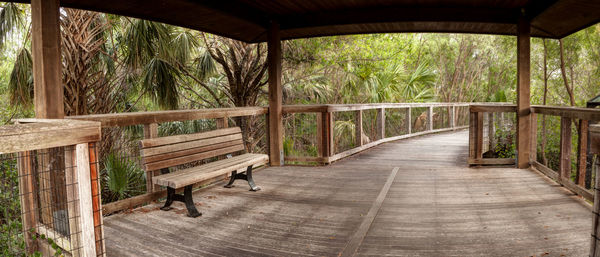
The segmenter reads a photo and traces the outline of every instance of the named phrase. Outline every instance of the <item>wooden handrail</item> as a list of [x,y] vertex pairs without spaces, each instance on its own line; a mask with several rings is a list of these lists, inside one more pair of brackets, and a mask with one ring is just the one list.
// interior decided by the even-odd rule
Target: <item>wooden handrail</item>
[[233,117],[247,116],[267,114],[269,109],[266,107],[235,107],[233,108],[220,108],[208,109],[186,110],[162,111],[140,112],[125,113],[103,114],[90,115],[72,116],[64,117],[67,119],[78,120],[97,121],[101,122],[101,127],[112,127],[159,123],[179,121]]
[[0,153],[12,153],[66,146],[99,141],[101,133],[99,122],[67,120],[59,119],[55,120],[39,119],[22,119],[16,121],[20,124],[0,126]]
[[326,104],[304,105],[283,105],[283,113],[286,114],[296,113],[300,113],[333,112],[354,111],[387,108],[385,109],[402,108],[417,108],[440,107],[464,107],[472,105],[472,103],[452,103],[437,102],[433,103],[387,103],[365,104]]
[[575,119],[592,120],[600,120],[600,109],[589,108],[573,107],[553,106],[533,105],[531,108],[531,112],[534,113],[547,115],[558,116]]

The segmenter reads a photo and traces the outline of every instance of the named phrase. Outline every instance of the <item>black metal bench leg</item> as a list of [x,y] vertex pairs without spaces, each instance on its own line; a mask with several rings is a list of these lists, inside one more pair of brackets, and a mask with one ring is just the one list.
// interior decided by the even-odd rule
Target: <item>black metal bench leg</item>
[[233,184],[237,177],[238,176],[237,171],[232,171],[230,179],[230,181],[223,187],[227,188],[231,188],[235,186]]
[[170,187],[167,187],[167,199],[163,207],[160,208],[161,210],[166,211],[173,209],[170,207],[172,204],[174,200],[175,196],[175,189]]
[[189,185],[184,188],[184,200],[186,207],[188,211],[188,216],[194,218],[202,215],[196,208],[194,202],[193,203],[192,189],[193,185]]
[[248,166],[246,172],[246,180],[247,180],[250,187],[251,188],[250,191],[259,191],[261,188],[257,186],[256,185],[253,179],[252,174],[252,166]]

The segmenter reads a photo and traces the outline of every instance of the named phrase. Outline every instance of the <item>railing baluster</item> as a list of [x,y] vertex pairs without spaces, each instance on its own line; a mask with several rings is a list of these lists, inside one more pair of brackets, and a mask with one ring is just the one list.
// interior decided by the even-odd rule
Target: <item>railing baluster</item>
[[363,139],[362,135],[363,135],[362,116],[363,111],[361,110],[357,110],[355,113],[355,146],[358,147],[363,145]]
[[530,134],[531,139],[530,158],[530,165],[532,164],[531,163],[537,161],[537,114],[535,113],[531,113],[531,127],[530,125],[531,133],[530,131],[531,135]]
[[377,111],[376,124],[377,122],[377,140],[384,139],[385,137],[385,108],[378,108]]
[[429,106],[428,108],[427,115],[427,130],[431,131],[432,129],[433,131],[433,106]]
[[411,109],[409,106],[406,110],[406,118],[407,134],[411,134],[412,132],[412,124]]

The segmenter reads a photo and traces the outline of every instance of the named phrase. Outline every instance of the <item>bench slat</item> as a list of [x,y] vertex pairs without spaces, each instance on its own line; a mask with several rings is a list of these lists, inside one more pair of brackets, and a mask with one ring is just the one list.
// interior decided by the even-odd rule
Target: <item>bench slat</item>
[[220,149],[221,148],[229,147],[237,145],[242,145],[243,143],[241,136],[236,140],[220,142],[219,144],[212,144],[196,148],[186,149],[179,151],[175,151],[157,155],[143,155],[142,164],[150,164],[154,162],[180,157],[186,156],[203,152]]
[[182,164],[204,159],[235,152],[244,150],[244,145],[235,145],[233,146],[227,147],[195,154],[165,160],[146,164],[144,165],[144,169],[147,171],[157,170]]
[[180,170],[158,176],[156,177],[161,177],[162,180],[171,180],[175,179],[179,177],[186,176],[190,173],[196,172],[196,171],[204,169],[210,170],[211,169],[219,169],[223,167],[227,167],[229,165],[233,165],[237,163],[247,161],[255,158],[254,154],[245,154],[237,156],[231,158],[212,162],[203,165],[185,169]]
[[241,129],[238,127],[233,127],[231,128],[221,129],[200,133],[192,134],[188,134],[173,136],[161,137],[149,139],[142,140],[140,144],[141,148],[157,147],[158,146],[174,144],[190,141],[205,139],[215,137],[233,134],[241,133]]
[[153,178],[153,182],[159,185],[168,186],[174,188],[179,188],[228,173],[235,170],[258,164],[266,164],[268,161],[268,156],[263,154],[244,154],[233,158],[214,162],[216,166],[210,167],[204,167],[207,165],[204,165],[159,176]]
[[157,155],[161,155],[170,153],[175,152],[179,152],[183,150],[197,148],[205,146],[217,144],[242,139],[241,133],[234,134],[221,136],[206,139],[190,141],[180,143],[172,144],[165,145],[157,147],[145,148],[142,151],[142,155],[146,157]]

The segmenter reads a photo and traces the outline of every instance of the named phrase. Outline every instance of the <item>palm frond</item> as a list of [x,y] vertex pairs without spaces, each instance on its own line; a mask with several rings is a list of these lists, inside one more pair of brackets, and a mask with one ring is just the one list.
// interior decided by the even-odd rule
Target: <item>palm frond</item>
[[26,107],[31,105],[33,100],[33,89],[32,66],[32,58],[30,53],[28,49],[24,47],[25,48],[20,49],[16,58],[10,77],[8,85],[10,97],[11,104],[24,106]]
[[141,83],[143,90],[149,93],[155,102],[159,104],[162,108],[172,109],[176,109],[178,105],[179,96],[177,88],[177,81],[179,77],[179,71],[168,62],[163,59],[154,57],[150,60],[143,73]]
[[0,49],[2,49],[5,41],[8,36],[16,29],[24,24],[25,15],[24,11],[20,9],[18,5],[14,3],[6,3],[0,10]]

